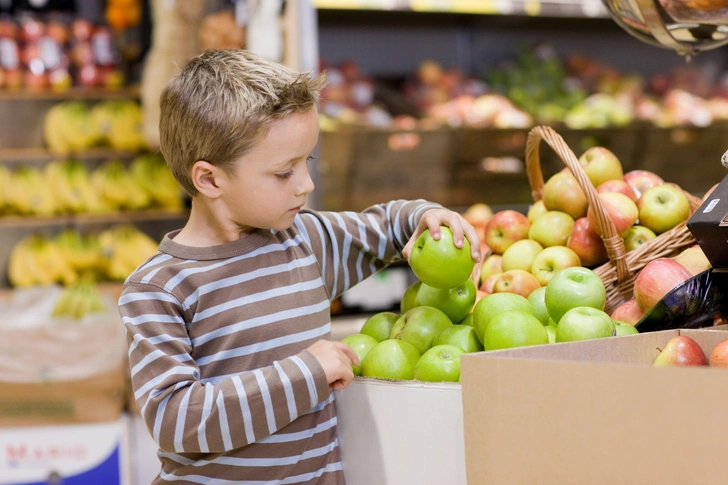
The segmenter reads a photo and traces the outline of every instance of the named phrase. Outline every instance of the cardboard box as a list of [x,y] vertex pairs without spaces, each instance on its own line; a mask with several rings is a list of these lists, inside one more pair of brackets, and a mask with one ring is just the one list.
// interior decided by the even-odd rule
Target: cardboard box
[[469,484],[507,485],[561,484],[588,485],[717,485],[726,483],[728,464],[722,452],[725,447],[726,425],[724,403],[728,401],[728,370],[707,367],[673,368],[654,368],[651,364],[661,348],[673,337],[682,333],[696,339],[708,356],[714,345],[728,337],[728,333],[712,330],[669,330],[637,335],[470,354],[461,357],[467,477]]
[[17,428],[5,428],[0,433],[0,485],[35,485],[44,484],[85,485],[93,484],[104,485],[131,485],[129,459],[129,434],[127,418],[123,417],[114,422],[96,424]]
[[121,415],[124,406],[126,345],[123,327],[119,321],[97,325],[51,325],[34,328],[3,329],[0,347],[0,426],[23,426],[99,422],[113,421]]
[[336,392],[339,442],[347,485],[414,485],[433,484],[464,485],[466,481],[463,431],[462,390],[460,384],[451,383],[394,382],[362,378],[356,378],[347,388]]
[[727,175],[695,212],[688,221],[687,226],[696,241],[700,246],[714,268],[728,268],[728,177]]

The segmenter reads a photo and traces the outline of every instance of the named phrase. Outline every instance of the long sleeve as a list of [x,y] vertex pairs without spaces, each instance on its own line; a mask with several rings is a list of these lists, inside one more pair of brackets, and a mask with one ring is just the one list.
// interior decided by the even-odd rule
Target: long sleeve
[[331,299],[338,297],[350,288],[388,265],[402,258],[401,251],[413,234],[423,213],[430,209],[440,208],[441,206],[422,200],[410,201],[398,200],[384,204],[373,206],[360,213],[350,212],[303,212],[296,222],[296,228],[318,259],[322,276]]
[[163,288],[149,284],[128,282],[119,301],[119,310],[128,333],[130,366],[135,397],[148,428],[162,451],[178,453],[220,453],[243,447],[267,437],[323,403],[329,398],[330,392],[324,371],[316,359],[306,350],[275,362],[270,366],[207,380],[201,379],[200,369],[192,356],[193,348],[188,330],[191,317],[177,298]]

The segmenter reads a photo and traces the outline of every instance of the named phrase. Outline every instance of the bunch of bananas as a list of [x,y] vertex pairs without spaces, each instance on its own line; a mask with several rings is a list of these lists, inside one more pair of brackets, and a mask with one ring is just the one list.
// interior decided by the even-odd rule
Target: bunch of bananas
[[53,215],[56,211],[56,204],[52,193],[48,188],[48,180],[43,172],[33,167],[20,167],[9,175],[5,181],[7,185],[3,188],[5,193],[5,205],[8,212],[24,215]]
[[105,305],[96,285],[92,282],[83,280],[75,284],[64,289],[56,302],[52,311],[52,317],[58,317],[65,316],[77,319],[81,318],[87,314],[101,312],[105,311]]
[[22,239],[11,251],[8,270],[8,276],[12,285],[16,287],[28,287],[36,285],[47,285],[58,282],[67,285],[75,283],[79,277],[65,258],[56,244],[42,236],[34,234]]
[[43,133],[48,148],[54,153],[64,155],[85,150],[97,145],[107,145],[119,150],[137,151],[146,147],[142,129],[143,111],[137,102],[129,100],[111,100],[98,103],[92,107],[81,101],[66,101],[53,106],[48,112],[44,120]]
[[53,181],[49,184],[55,201],[57,212],[64,213],[98,213],[107,212],[112,209],[101,198],[92,185],[89,173],[85,165],[77,160],[69,159],[50,162],[45,169],[45,174],[48,181]]
[[106,162],[93,173],[91,177],[92,183],[95,190],[105,204],[114,209],[125,209],[136,210],[148,207],[150,204],[150,197],[146,190],[139,186],[135,180],[120,161],[111,160]]
[[56,238],[50,240],[41,235],[31,235],[18,242],[11,252],[8,269],[8,276],[11,284],[16,287],[26,287],[59,283],[70,286],[78,281],[108,279],[122,282],[142,263],[157,252],[158,243],[132,225],[124,224],[111,227],[98,235],[90,233],[85,235],[74,229],[63,230]]
[[87,104],[80,101],[66,101],[53,106],[48,112],[44,120],[43,131],[46,143],[51,152],[63,155],[87,149],[97,144],[100,140],[102,134],[96,121],[92,118]]
[[139,103],[127,100],[111,100],[98,103],[90,110],[91,117],[101,134],[101,141],[116,149],[121,150],[137,151],[147,147],[143,132],[143,113]]
[[158,154],[145,154],[138,156],[132,160],[129,170],[133,179],[138,185],[144,189],[152,200],[154,205],[167,209],[182,209],[182,203],[180,186],[167,165],[164,159]]
[[113,227],[101,233],[99,239],[106,260],[105,273],[110,280],[123,281],[138,267],[157,252],[158,244],[154,240],[131,225],[123,224]]

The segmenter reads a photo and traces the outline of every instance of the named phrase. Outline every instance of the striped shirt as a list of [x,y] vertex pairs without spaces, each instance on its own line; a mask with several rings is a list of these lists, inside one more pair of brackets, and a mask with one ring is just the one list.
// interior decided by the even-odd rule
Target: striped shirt
[[393,201],[358,213],[301,211],[287,231],[258,230],[236,241],[212,247],[198,248],[176,244],[172,232],[163,239],[158,253],[142,265],[127,279],[118,306],[128,334],[132,381],[136,399],[145,423],[160,449],[161,472],[153,484],[344,484],[337,438],[335,404],[322,367],[306,349],[315,341],[331,337],[330,302],[348,289],[401,257],[401,250],[412,235],[423,212],[439,206],[422,201]]

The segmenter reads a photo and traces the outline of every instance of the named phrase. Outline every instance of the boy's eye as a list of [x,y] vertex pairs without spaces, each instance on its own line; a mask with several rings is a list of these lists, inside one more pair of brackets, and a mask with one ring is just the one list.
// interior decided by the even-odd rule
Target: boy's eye
[[284,180],[288,179],[289,178],[293,175],[293,171],[291,170],[288,171],[283,173],[275,174],[277,178]]

